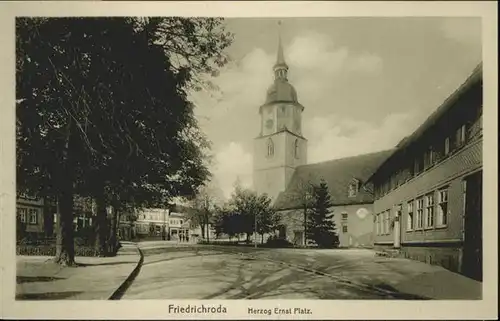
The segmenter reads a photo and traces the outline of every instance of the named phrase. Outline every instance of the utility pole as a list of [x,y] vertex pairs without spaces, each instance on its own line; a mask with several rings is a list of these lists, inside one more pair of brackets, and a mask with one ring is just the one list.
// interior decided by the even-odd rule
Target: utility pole
[[[307,203],[304,203],[304,214],[303,212],[304,220],[304,246],[307,246]],[[306,200],[307,202],[307,198],[306,196]]]
[[[307,211],[309,204],[311,196],[311,195],[310,191],[306,190],[304,194],[304,210],[303,214],[304,224],[304,246],[307,246]],[[312,186],[308,186],[309,189]]]

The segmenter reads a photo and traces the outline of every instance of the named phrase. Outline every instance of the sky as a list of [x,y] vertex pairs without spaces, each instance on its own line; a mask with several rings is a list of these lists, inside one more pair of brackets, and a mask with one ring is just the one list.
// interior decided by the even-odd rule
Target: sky
[[289,67],[289,82],[296,88],[299,102],[305,107],[303,114],[303,133],[308,142],[308,164],[392,148],[404,137],[412,133],[467,77],[481,60],[481,22],[479,18],[449,18],[339,17],[335,18],[239,18],[225,19],[226,29],[234,34],[234,41],[227,51],[232,61],[220,70],[219,75],[211,79],[220,89],[215,92],[198,92],[192,94],[200,127],[212,142],[213,164],[211,168],[214,177],[212,183],[219,186],[225,196],[229,196],[237,179],[246,187],[252,187],[253,141],[259,131],[259,106],[264,103],[267,89],[273,82],[272,67],[275,63],[279,32],[282,39],[286,61]]

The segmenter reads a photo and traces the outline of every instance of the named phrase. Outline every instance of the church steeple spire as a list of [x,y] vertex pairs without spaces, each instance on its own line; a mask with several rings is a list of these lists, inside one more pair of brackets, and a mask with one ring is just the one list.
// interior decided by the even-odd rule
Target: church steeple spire
[[[278,80],[278,79],[287,80],[287,76],[288,66],[285,61],[284,54],[281,37],[281,28],[279,28],[278,41],[277,61],[276,62],[274,66],[275,79]],[[281,21],[279,21],[277,25],[281,26]]]

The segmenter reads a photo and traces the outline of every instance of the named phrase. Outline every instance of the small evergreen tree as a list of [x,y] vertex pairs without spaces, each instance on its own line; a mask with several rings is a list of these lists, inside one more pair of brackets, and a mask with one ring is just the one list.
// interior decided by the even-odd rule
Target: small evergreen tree
[[326,182],[321,180],[320,184],[313,187],[313,202],[312,209],[307,219],[307,238],[313,240],[321,248],[329,248],[338,246],[339,241],[338,236],[335,230],[335,224],[333,218],[333,214],[329,209],[332,205]]

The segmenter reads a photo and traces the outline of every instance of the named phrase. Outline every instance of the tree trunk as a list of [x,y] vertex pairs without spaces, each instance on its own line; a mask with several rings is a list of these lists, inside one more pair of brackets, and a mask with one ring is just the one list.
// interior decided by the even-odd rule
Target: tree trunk
[[109,252],[113,254],[116,252],[117,248],[117,241],[118,221],[118,212],[116,208],[117,207],[113,207],[109,232],[110,232],[109,239]]
[[106,250],[107,228],[107,216],[106,205],[103,190],[96,198],[97,215],[96,220],[97,224],[96,225],[96,234],[97,234],[95,247],[98,252],[99,256],[105,256],[107,251]]
[[265,243],[264,242],[264,234],[261,234],[261,244]]
[[76,136],[71,132],[72,122],[67,124],[66,135],[66,142],[63,151],[62,161],[60,170],[55,173],[54,177],[58,192],[57,193],[58,215],[56,245],[56,253],[55,262],[64,266],[75,266],[74,238],[73,217],[73,198],[74,156],[72,151],[75,147]]
[[201,232],[202,239],[205,239],[205,227],[204,223],[202,223],[200,224]]
[[75,266],[75,259],[74,242],[73,233],[73,196],[71,190],[59,193],[58,202],[58,219],[57,226],[56,249],[56,253],[55,262],[64,266]]
[[208,219],[208,214],[205,218],[205,222],[206,226],[205,230],[206,230],[207,241],[208,243],[210,239],[209,235],[210,229]]

